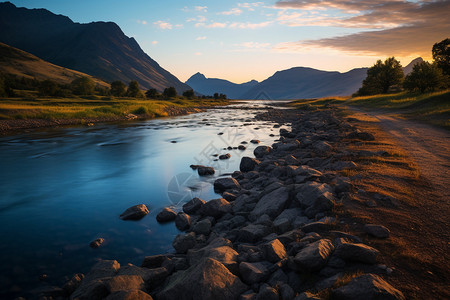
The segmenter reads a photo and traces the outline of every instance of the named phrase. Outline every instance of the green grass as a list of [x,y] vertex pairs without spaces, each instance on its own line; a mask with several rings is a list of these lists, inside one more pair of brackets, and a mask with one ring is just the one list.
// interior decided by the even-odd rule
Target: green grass
[[360,108],[372,110],[382,110],[388,112],[396,113],[405,118],[410,119],[418,120],[448,129],[450,129],[450,90],[424,94],[404,92],[393,94],[379,95],[359,97],[341,97],[314,99],[303,99],[291,102],[290,106],[302,109],[314,107],[323,107],[330,104],[354,106]]
[[137,114],[149,118],[168,116],[166,109],[170,107],[186,108],[202,106],[200,107],[228,104],[227,100],[201,99],[195,99],[191,100],[179,98],[172,100],[149,100],[124,98],[102,97],[97,97],[81,98],[7,98],[0,99],[0,119],[74,119],[97,118],[107,118],[122,117],[131,114]]

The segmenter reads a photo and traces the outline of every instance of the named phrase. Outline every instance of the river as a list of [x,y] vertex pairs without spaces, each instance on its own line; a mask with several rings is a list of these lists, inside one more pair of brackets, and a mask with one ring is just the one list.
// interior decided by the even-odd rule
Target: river
[[[170,243],[179,232],[173,223],[162,225],[156,222],[155,217],[162,207],[171,206],[179,211],[184,203],[196,196],[206,200],[221,197],[213,191],[212,184],[217,177],[229,174],[239,169],[240,157],[253,155],[253,149],[257,146],[249,141],[257,138],[262,144],[271,145],[278,136],[279,129],[273,128],[274,124],[255,120],[254,116],[270,103],[253,101],[234,105],[226,109],[212,109],[202,113],[130,123],[96,125],[92,127],[73,127],[36,130],[19,135],[0,137],[0,299],[28,295],[29,291],[48,285],[61,285],[75,273],[86,273],[98,259],[116,259],[122,264],[131,263],[139,265],[145,256],[173,251]],[[139,221],[122,221],[118,216],[128,207],[142,203],[148,206],[151,213]],[[200,177],[190,167],[191,163],[216,167],[216,175],[208,177]],[[100,237],[106,240],[99,249],[89,248],[89,242]],[[215,161],[213,154],[231,153],[231,159]],[[246,150],[227,150],[228,146],[236,147],[242,142],[248,142]]]

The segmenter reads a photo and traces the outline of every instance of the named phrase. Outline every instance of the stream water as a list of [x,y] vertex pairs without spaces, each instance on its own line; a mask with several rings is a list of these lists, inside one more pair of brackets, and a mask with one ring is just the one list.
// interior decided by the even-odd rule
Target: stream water
[[[56,128],[0,138],[0,299],[6,299],[26,295],[32,290],[47,285],[61,285],[75,273],[86,273],[98,259],[116,259],[122,264],[131,263],[139,265],[145,256],[172,251],[171,242],[178,231],[173,223],[162,225],[156,222],[155,217],[162,207],[171,206],[179,210],[184,203],[195,197],[208,200],[220,197],[213,190],[212,184],[217,177],[226,175],[239,169],[240,157],[253,155],[253,149],[257,146],[248,142],[253,139],[258,139],[262,144],[271,145],[278,137],[279,129],[275,129],[270,122],[255,121],[254,116],[270,103],[253,101],[235,105],[229,109],[213,109],[203,113],[184,116],[121,124],[97,125],[93,127]],[[118,216],[128,207],[143,203],[149,207],[150,214],[139,221],[122,221]],[[216,175],[208,177],[200,177],[190,168],[190,164],[201,164],[215,167]],[[106,240],[99,249],[89,248],[89,242],[100,237]],[[213,154],[231,153],[230,160],[216,161]],[[224,150],[229,146],[237,147],[243,141],[247,142],[247,150]]]

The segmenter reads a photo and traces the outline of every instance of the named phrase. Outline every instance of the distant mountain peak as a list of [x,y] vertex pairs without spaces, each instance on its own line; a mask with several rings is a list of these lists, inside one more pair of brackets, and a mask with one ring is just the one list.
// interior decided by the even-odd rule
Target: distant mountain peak
[[199,72],[197,72],[197,73],[191,76],[188,80],[188,81],[191,80],[204,80],[206,79],[205,75]]
[[403,68],[404,74],[407,75],[411,72],[412,72],[413,68],[415,64],[420,63],[424,61],[421,57],[419,57],[411,61],[408,65]]

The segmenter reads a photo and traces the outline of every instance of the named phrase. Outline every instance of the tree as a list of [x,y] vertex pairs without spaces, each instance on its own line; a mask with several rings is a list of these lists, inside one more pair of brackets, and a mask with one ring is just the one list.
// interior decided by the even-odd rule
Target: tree
[[39,84],[38,91],[40,96],[55,96],[59,88],[56,82],[49,80],[44,80]]
[[154,99],[158,97],[159,95],[159,94],[157,90],[153,88],[151,88],[145,93],[147,94],[145,94],[148,99]]
[[191,89],[189,90],[185,90],[187,91],[183,92],[183,96],[187,98],[191,98],[195,96],[195,94],[193,90]]
[[169,87],[164,90],[163,95],[168,98],[173,98],[177,96],[177,92],[175,88],[173,87]]
[[4,77],[0,77],[0,97],[2,97],[7,96],[5,84],[5,82],[3,78]]
[[118,81],[113,81],[110,86],[111,88],[111,95],[115,96],[116,97],[122,97],[126,95],[126,86],[122,81],[116,80]]
[[449,76],[450,76],[450,39],[448,38],[440,42],[433,45],[432,52],[433,59],[434,59],[437,65],[442,71],[444,75]]
[[130,82],[128,87],[127,94],[128,97],[139,98],[143,98],[143,95],[140,89],[139,90],[139,85],[137,81],[135,80],[134,80]]
[[370,95],[382,93],[388,93],[390,86],[401,84],[403,80],[404,76],[403,70],[400,62],[393,57],[386,59],[384,63],[379,59],[372,67],[368,69],[366,78],[363,82],[362,87],[358,90],[357,95]]
[[219,94],[218,93],[214,93],[213,97],[215,98],[213,99],[217,99],[215,100],[219,99]]
[[441,70],[436,63],[430,64],[429,62],[423,61],[423,62],[415,64],[411,73],[406,76],[404,83],[404,87],[409,90],[412,91],[418,90],[422,93],[428,91],[432,92],[445,86],[445,78]]
[[91,78],[83,76],[72,81],[72,85],[71,83],[73,93],[79,95],[90,95],[94,94],[95,83]]

